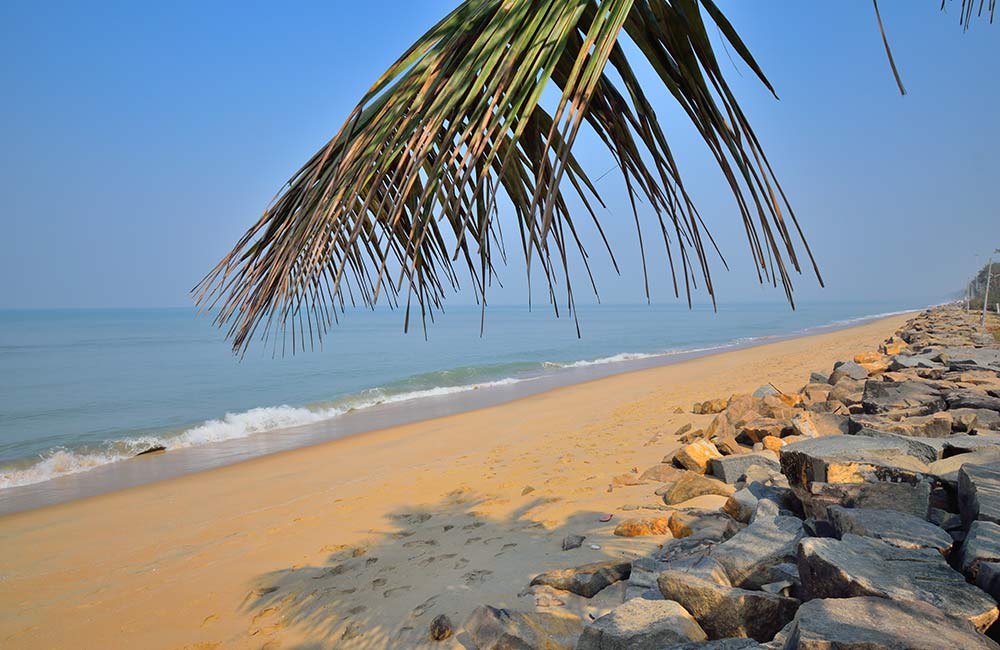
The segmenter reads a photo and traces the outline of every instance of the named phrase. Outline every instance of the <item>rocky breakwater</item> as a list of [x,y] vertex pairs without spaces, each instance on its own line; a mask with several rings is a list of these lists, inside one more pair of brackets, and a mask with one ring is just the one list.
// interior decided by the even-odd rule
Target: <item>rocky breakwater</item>
[[992,336],[981,334],[974,319],[955,307],[939,307],[918,315],[880,347],[837,364],[828,374],[814,373],[799,391],[787,394],[768,384],[751,394],[711,399],[693,406],[699,422],[680,430],[681,447],[645,472],[616,478],[619,485],[650,484],[648,516],[621,520],[614,532],[625,540],[654,535],[663,540],[655,552],[539,574],[528,588],[589,600],[617,588],[619,603],[587,621],[552,604],[566,600],[548,597],[541,607],[512,610],[481,606],[463,626],[471,645],[480,649],[673,650],[765,648],[776,650],[919,650],[1000,648],[997,599],[1000,595],[1000,350]]

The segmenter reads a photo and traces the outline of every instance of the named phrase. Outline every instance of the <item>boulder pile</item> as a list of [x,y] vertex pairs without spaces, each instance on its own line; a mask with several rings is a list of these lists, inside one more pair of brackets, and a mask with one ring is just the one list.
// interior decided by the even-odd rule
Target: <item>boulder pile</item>
[[[572,650],[751,650],[934,650],[948,648],[1000,650],[997,600],[1000,596],[1000,345],[957,306],[942,306],[919,314],[879,347],[836,364],[828,374],[814,372],[800,390],[789,395],[768,384],[753,393],[705,400],[692,408],[709,423],[680,431],[681,447],[635,479],[638,484],[655,483],[656,515],[622,521],[614,532],[624,538],[657,534],[666,538],[653,555],[586,565],[538,575],[530,583],[589,597],[617,582],[624,583],[622,603],[594,620],[581,620],[566,612],[513,611],[481,606],[464,626],[470,642],[481,650],[546,648]],[[686,507],[684,503],[707,494],[726,504],[718,509]]]

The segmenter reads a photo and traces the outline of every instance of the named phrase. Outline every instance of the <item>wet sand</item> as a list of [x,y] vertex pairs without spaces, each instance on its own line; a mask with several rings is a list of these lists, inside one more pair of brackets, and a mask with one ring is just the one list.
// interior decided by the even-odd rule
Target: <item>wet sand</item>
[[[622,542],[610,533],[629,507],[656,504],[651,484],[608,490],[613,475],[651,466],[677,445],[672,433],[684,423],[704,424],[712,417],[689,414],[692,402],[751,390],[768,381],[789,392],[801,387],[812,370],[829,371],[833,362],[873,348],[909,317],[904,314],[848,329],[722,353],[562,387],[498,405],[361,434],[131,488],[0,518],[0,648],[233,648],[366,649],[404,647],[462,648],[462,635],[439,644],[424,640],[430,619],[444,612],[458,625],[478,603],[531,610],[536,598],[518,595],[535,573],[639,552],[658,538]],[[611,588],[590,602],[562,597],[571,612],[600,614],[616,596]],[[588,536],[582,548],[563,553],[559,542],[570,532]],[[597,521],[602,513],[616,514],[610,524]]]

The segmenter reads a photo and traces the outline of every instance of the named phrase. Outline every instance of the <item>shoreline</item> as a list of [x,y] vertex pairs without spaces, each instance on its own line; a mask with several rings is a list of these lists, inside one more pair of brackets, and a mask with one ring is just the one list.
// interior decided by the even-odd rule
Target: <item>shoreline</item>
[[44,480],[0,489],[0,517],[7,515],[114,492],[230,465],[289,450],[310,447],[387,428],[407,425],[505,404],[556,389],[743,349],[849,329],[889,318],[911,315],[923,310],[916,309],[854,318],[807,328],[789,333],[733,340],[697,349],[644,353],[638,358],[615,361],[580,361],[544,373],[512,380],[506,379],[444,394],[389,401],[345,412],[313,422],[252,433],[246,436],[116,460],[81,471],[67,473]]
[[[562,387],[499,405],[366,433],[102,495],[0,517],[0,640],[9,648],[89,647],[212,650],[223,648],[463,648],[457,639],[435,643],[425,639],[428,621],[442,611],[460,623],[477,603],[523,608],[522,590],[534,573],[587,562],[635,556],[656,546],[657,537],[626,540],[612,534],[614,524],[600,523],[601,514],[626,511],[649,496],[650,486],[609,487],[615,478],[677,449],[676,429],[685,423],[705,427],[713,416],[691,414],[692,402],[752,390],[769,381],[785,391],[797,391],[813,370],[828,371],[834,362],[874,348],[909,317],[903,314],[850,328],[748,347]],[[567,534],[587,535],[584,547],[564,553],[558,543]],[[596,598],[581,606],[580,614],[597,613],[602,604]]]

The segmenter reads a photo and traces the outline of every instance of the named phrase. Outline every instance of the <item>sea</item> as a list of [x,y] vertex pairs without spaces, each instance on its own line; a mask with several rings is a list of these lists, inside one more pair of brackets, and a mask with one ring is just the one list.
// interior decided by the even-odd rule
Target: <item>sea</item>
[[[579,336],[573,318],[555,317],[550,309],[490,305],[481,331],[481,310],[476,306],[451,306],[424,330],[419,324],[404,334],[402,312],[387,310],[349,310],[315,350],[283,355],[264,345],[252,346],[244,358],[233,354],[221,331],[193,309],[0,310],[0,501],[14,488],[21,495],[68,477],[100,471],[110,477],[140,452],[164,446],[166,456],[183,449],[189,458],[213,456],[212,462],[188,464],[196,469],[357,432],[364,424],[357,415],[391,408],[395,423],[513,398],[555,386],[771,340],[851,325],[873,318],[929,306],[917,302],[803,302],[794,311],[782,303],[720,304],[717,311],[710,305],[586,305],[578,308]],[[474,393],[479,401],[462,400]],[[306,429],[310,436],[292,435]]]

